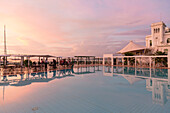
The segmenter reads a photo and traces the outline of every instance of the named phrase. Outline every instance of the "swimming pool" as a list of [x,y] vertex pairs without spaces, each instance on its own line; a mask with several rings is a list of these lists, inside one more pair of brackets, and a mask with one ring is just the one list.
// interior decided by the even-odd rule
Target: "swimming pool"
[[170,104],[169,97],[170,99],[170,71],[166,69],[154,69],[142,68],[120,67],[108,67],[96,66],[94,67],[89,67],[75,68],[71,70],[51,71],[45,72],[16,75],[11,76],[1,77],[0,88],[0,113],[116,113],[137,113],[141,112],[154,113],[165,113],[170,112],[169,108]]

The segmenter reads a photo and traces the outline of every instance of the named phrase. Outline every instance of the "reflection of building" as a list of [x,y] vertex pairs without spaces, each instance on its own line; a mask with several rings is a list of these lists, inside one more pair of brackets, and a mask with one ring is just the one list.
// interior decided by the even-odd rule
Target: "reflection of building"
[[170,99],[170,89],[167,81],[163,81],[152,79],[146,79],[146,86],[147,90],[152,91],[152,97],[153,103],[164,105],[167,101],[167,99]]
[[166,103],[170,97],[170,68],[169,70],[161,69],[148,69],[142,68],[124,67],[114,67],[109,66],[107,67],[103,67],[103,73],[105,76],[109,76],[118,75],[123,77],[131,84],[133,84],[138,81],[145,79],[146,81],[146,88],[147,90],[152,92],[152,97],[153,103],[162,105],[166,104]]

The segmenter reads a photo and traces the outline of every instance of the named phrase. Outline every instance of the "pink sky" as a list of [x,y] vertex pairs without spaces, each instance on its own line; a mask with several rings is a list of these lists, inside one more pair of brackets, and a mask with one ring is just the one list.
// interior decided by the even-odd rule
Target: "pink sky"
[[160,21],[160,14],[165,23],[170,26],[170,16],[169,11],[170,9],[168,0],[140,0],[96,0],[10,0],[10,2],[6,0],[0,0],[0,35],[1,39],[0,42],[1,46],[0,53],[3,54],[3,27],[5,23],[7,30],[7,43],[8,53],[11,54],[15,53],[20,54],[49,54],[59,56],[89,55],[101,56],[105,53],[114,53],[121,49],[125,45],[131,40],[133,40],[141,44],[144,44],[145,36],[150,34],[150,25],[151,23]]

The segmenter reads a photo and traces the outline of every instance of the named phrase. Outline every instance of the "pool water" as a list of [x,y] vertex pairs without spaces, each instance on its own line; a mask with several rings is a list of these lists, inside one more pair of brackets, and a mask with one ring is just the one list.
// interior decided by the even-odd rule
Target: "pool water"
[[1,76],[0,87],[0,113],[161,113],[166,113],[170,112],[170,75],[170,71],[166,69],[152,69],[142,68],[120,67],[110,67],[94,66],[96,67],[91,67],[75,68],[71,70],[51,71],[47,72],[33,73],[21,75],[9,76],[5,77]]

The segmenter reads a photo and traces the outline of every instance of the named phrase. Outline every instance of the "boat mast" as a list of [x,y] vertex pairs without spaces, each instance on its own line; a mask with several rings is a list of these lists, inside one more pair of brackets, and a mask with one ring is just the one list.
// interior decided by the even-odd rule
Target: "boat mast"
[[4,24],[4,56],[5,55],[7,55],[6,44],[6,29],[5,28],[6,28]]

